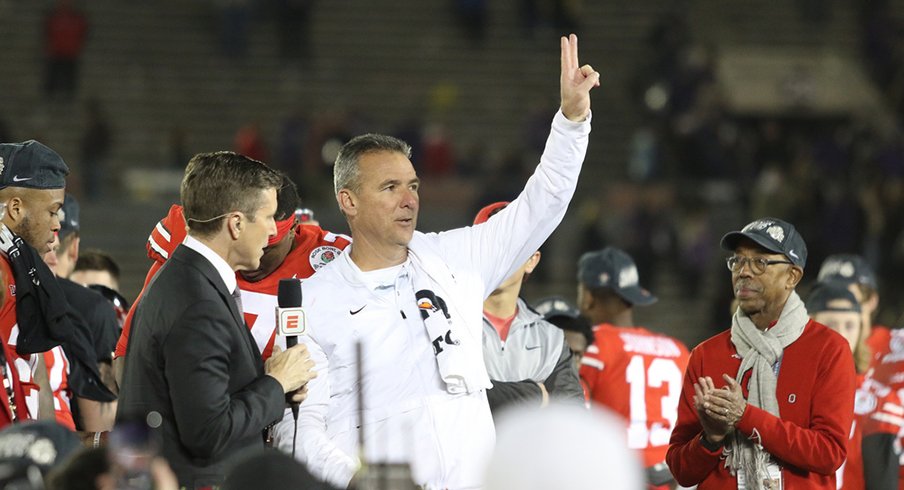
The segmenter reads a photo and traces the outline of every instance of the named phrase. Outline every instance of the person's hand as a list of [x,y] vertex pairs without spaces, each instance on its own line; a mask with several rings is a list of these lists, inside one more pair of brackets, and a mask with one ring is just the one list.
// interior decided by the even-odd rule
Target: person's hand
[[694,384],[695,393],[693,398],[695,408],[706,438],[712,443],[719,444],[734,430],[734,426],[725,423],[723,419],[714,417],[707,408],[707,402],[718,390],[714,386],[711,377],[701,377]]
[[[285,393],[292,393],[306,386],[309,381],[316,377],[317,373],[313,370],[314,364],[305,344],[301,343],[282,352],[275,346],[271,357],[265,362],[265,372],[280,382]],[[293,401],[298,394],[292,394]],[[301,398],[301,401],[306,395],[306,391]]]
[[303,402],[307,398],[308,392],[308,387],[306,383],[302,387],[288,394],[288,400],[292,403],[299,404]]
[[540,390],[541,394],[541,401],[540,408],[548,406],[550,401],[548,391],[543,382],[536,382]]
[[151,463],[150,468],[150,472],[154,485],[154,490],[177,490],[179,487],[177,477],[163,457],[156,457]]
[[561,77],[560,81],[561,103],[561,109],[566,118],[575,122],[585,121],[590,110],[590,90],[599,85],[600,74],[589,65],[580,66],[578,58],[578,40],[576,34],[572,34],[568,37],[561,37],[560,41],[561,47]]
[[734,428],[742,417],[747,407],[747,403],[740,386],[733,378],[723,373],[723,377],[727,385],[723,388],[710,392],[704,400],[704,409],[710,417]]

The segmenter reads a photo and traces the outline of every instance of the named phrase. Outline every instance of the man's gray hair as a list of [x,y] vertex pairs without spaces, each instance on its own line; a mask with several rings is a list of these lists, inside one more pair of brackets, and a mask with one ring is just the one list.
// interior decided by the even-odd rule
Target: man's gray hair
[[401,153],[410,159],[411,155],[411,146],[400,139],[391,136],[369,133],[354,138],[343,145],[338,154],[333,168],[334,184],[334,191],[338,195],[339,191],[346,188],[354,191],[358,191],[359,160],[362,155],[373,152],[385,151]]

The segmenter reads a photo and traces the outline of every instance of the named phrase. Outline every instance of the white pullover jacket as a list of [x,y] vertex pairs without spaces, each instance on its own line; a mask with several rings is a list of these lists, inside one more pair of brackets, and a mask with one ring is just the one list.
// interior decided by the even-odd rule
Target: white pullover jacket
[[[369,462],[410,462],[415,483],[429,489],[468,489],[481,487],[486,464],[493,449],[495,432],[484,389],[451,395],[440,377],[432,343],[418,309],[412,282],[427,273],[411,258],[399,266],[363,273],[351,259],[351,248],[303,282],[303,305],[306,316],[306,333],[300,338],[309,348],[319,376],[310,382],[308,398],[301,404],[294,452],[316,476],[344,489],[360,466],[359,454]],[[413,255],[449,272],[440,286],[449,297],[444,299],[453,315],[458,315],[461,341],[475,343],[477,355],[467,360],[476,364],[482,377],[486,371],[480,353],[483,323],[482,306],[486,297],[537,250],[561,222],[574,191],[586,150],[591,119],[578,123],[567,120],[560,111],[556,114],[541,162],[517,199],[483,224],[437,233],[415,233],[408,247]],[[289,412],[276,429],[276,446],[291,453],[295,424]],[[364,449],[359,452],[359,420],[358,393],[363,389],[364,408]],[[357,380],[356,342],[363,344],[363,387]]]

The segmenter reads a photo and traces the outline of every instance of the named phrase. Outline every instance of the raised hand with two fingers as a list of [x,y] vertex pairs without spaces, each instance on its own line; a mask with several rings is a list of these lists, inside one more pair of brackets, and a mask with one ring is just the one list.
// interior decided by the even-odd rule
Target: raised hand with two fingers
[[580,65],[578,55],[578,38],[574,33],[567,37],[562,36],[560,40],[561,48],[561,77],[560,81],[561,109],[566,118],[572,121],[579,122],[586,119],[590,111],[590,92],[592,88],[599,86],[600,74],[593,69],[589,64]]

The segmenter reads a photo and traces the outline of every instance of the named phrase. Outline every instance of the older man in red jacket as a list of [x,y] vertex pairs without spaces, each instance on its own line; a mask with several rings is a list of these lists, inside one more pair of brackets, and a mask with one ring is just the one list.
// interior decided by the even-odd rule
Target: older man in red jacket
[[666,460],[677,481],[684,486],[698,485],[699,490],[732,488],[745,489],[835,489],[835,471],[845,459],[847,435],[852,423],[855,386],[853,358],[847,342],[839,334],[810,319],[795,289],[802,277],[807,255],[806,244],[792,225],[779,219],[765,218],[750,223],[740,231],[727,234],[720,244],[732,254],[727,261],[738,306],[730,329],[702,343],[691,352],[677,418]]

